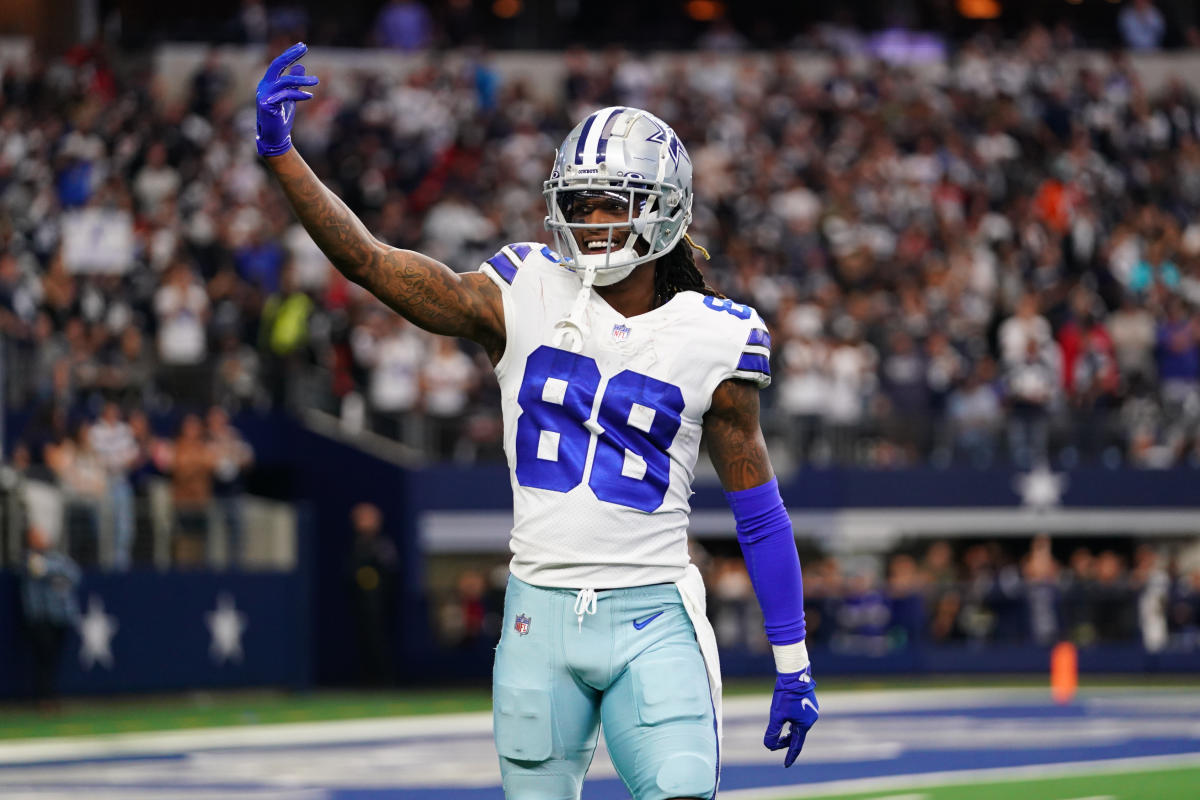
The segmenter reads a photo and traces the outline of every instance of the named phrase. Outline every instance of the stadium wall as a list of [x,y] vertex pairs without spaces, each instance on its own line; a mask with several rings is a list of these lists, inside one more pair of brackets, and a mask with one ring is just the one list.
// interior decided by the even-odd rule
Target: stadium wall
[[[352,540],[347,516],[357,502],[372,501],[383,511],[385,534],[395,542],[401,557],[392,623],[397,680],[412,685],[486,677],[491,668],[490,645],[467,650],[438,647],[432,627],[426,583],[428,558],[446,553],[484,553],[503,558],[511,519],[509,477],[503,465],[469,467],[439,466],[416,470],[355,446],[352,438],[324,435],[282,415],[239,417],[238,424],[259,455],[253,491],[293,503],[298,510],[300,552],[296,571],[275,573],[173,572],[88,573],[79,594],[86,619],[107,615],[117,627],[111,637],[112,661],[84,655],[82,638],[72,637],[63,666],[63,689],[77,694],[265,685],[294,686],[354,684],[359,674],[347,566]],[[916,469],[888,471],[802,470],[785,477],[782,485],[802,544],[832,552],[878,552],[902,537],[1030,535],[1043,530],[1092,535],[1195,537],[1200,530],[1200,495],[1196,470],[1091,470],[1035,475],[998,471]],[[910,642],[877,655],[823,650],[819,656],[828,674],[943,672],[1036,672],[1045,669],[1049,651],[1036,645],[938,646]],[[29,662],[20,627],[16,574],[0,572],[0,696],[22,695],[29,680]],[[1200,671],[1200,651],[1149,654],[1135,644],[1084,649],[1079,660],[1085,672]],[[694,496],[694,535],[732,539],[733,527],[718,485],[704,476]],[[244,624],[240,657],[217,652],[209,616],[222,610],[227,597]],[[769,672],[767,654],[727,649],[723,657],[729,675]],[[93,612],[93,597],[104,606]]]

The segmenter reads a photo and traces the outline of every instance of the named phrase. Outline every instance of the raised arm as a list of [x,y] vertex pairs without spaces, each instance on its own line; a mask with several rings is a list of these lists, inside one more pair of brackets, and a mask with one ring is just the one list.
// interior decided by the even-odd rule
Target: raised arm
[[715,391],[703,425],[710,454],[736,519],[738,541],[742,550],[750,580],[763,613],[766,633],[775,657],[777,676],[764,743],[770,750],[787,749],[783,766],[791,766],[802,748],[809,729],[817,720],[819,713],[806,645],[801,570],[790,520],[782,502],[759,423],[758,388],[745,381],[732,379],[722,382]]
[[378,241],[341,199],[328,189],[291,145],[290,133],[295,103],[313,96],[300,87],[316,85],[317,78],[305,75],[303,65],[291,66],[308,51],[306,45],[295,44],[272,62],[257,90],[258,148],[270,170],[274,173],[296,216],[331,263],[348,278],[363,287],[414,324],[433,333],[463,337],[481,343],[495,364],[504,351],[505,337],[502,300],[498,287],[483,273],[458,274],[440,262],[416,252],[395,248]]

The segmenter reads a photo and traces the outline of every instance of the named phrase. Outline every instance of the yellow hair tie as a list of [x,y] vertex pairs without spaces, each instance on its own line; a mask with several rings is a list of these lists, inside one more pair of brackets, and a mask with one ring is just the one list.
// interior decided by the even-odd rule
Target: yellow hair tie
[[711,257],[707,249],[693,241],[688,233],[684,232],[684,238],[689,245],[693,248],[700,251],[706,261],[711,260]]

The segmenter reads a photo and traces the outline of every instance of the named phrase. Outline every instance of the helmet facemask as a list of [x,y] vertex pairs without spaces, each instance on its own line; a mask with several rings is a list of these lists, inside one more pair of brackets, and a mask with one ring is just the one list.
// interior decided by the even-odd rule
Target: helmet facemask
[[[626,277],[639,264],[648,262],[673,249],[691,221],[691,159],[670,127],[653,115],[639,109],[616,107],[596,111],[569,133],[556,155],[553,171],[543,190],[549,212],[544,224],[554,234],[558,251],[565,256],[565,265],[581,274],[593,271],[595,285],[609,285]],[[590,224],[572,219],[569,212],[576,193],[604,195],[627,205],[627,218],[621,223]],[[575,232],[588,230],[607,234],[615,241],[621,231],[629,231],[620,248],[589,251],[580,247]]]
[[[570,132],[556,154],[553,171],[542,187],[548,213],[544,225],[553,233],[558,251],[564,256],[563,265],[581,276],[581,291],[569,315],[557,325],[561,333],[555,344],[577,350],[586,332],[582,316],[592,286],[612,285],[627,277],[638,265],[655,260],[677,246],[691,220],[692,190],[692,166],[687,152],[670,127],[650,113],[635,108],[611,107],[593,113]],[[603,199],[625,209],[624,218],[589,223],[576,214],[576,203]]]

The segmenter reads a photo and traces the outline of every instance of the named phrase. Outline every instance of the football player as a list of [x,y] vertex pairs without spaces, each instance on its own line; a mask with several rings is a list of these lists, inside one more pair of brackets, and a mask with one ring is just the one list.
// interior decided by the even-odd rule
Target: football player
[[504,439],[515,503],[504,628],[493,665],[494,730],[506,797],[515,800],[577,799],[602,726],[614,765],[636,800],[714,797],[719,776],[720,674],[712,631],[704,615],[704,587],[687,551],[688,500],[702,432],[732,508],[747,567],[762,609],[778,672],[764,745],[786,750],[785,767],[793,763],[819,713],[804,638],[801,572],[795,542],[760,431],[758,390],[769,383],[769,333],[756,311],[714,293],[696,268],[687,232],[692,206],[692,161],[668,124],[641,109],[613,107],[594,112],[571,131],[558,152],[544,193],[558,253],[537,242],[509,243],[472,273],[460,274],[421,254],[384,245],[319,181],[290,143],[294,107],[318,81],[296,63],[307,50],[298,43],[272,62],[257,90],[258,148],[305,228],[336,267],[415,324],[434,333],[465,337],[482,345],[492,361],[502,390]]

